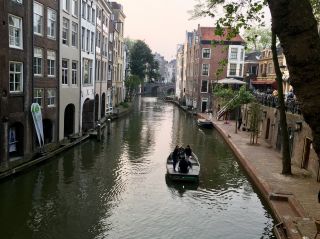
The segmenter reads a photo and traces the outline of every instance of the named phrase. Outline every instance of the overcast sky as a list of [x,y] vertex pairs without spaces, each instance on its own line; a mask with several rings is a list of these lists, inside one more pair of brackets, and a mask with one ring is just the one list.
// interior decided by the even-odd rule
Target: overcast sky
[[137,40],[144,40],[153,52],[157,52],[164,56],[166,60],[174,59],[176,54],[177,44],[183,43],[185,38],[185,32],[195,30],[198,24],[202,26],[213,26],[213,21],[209,18],[193,20],[189,20],[191,16],[188,11],[193,9],[195,4],[198,3],[194,0],[114,0],[123,5],[123,9],[126,16],[124,29],[126,37]]
[[191,31],[196,28],[199,22],[203,26],[212,26],[212,20],[208,18],[207,19],[189,20],[190,16],[188,11],[193,9],[193,6],[197,3],[193,0],[115,0],[119,3],[123,5],[123,9],[126,16],[124,31],[127,38],[144,40],[153,52],[157,52],[164,56],[167,61],[175,58],[177,44],[184,42],[185,33],[187,30]]

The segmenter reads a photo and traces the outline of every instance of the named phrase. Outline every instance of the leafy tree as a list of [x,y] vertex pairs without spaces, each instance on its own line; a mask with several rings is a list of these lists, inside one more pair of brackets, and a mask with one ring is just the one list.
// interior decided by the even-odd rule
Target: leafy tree
[[[249,29],[254,22],[259,25],[263,25],[264,16],[262,11],[264,6],[268,6],[270,10],[272,18],[272,32],[278,37],[285,54],[290,75],[292,85],[297,98],[301,103],[301,110],[305,120],[312,130],[313,136],[313,146],[320,160],[320,99],[318,95],[320,88],[319,82],[320,78],[319,63],[320,65],[320,39],[317,27],[316,16],[319,20],[319,0],[242,0],[238,1],[224,0],[205,0],[205,3],[199,3],[195,8],[195,16],[207,15],[215,17],[217,6],[222,5],[226,14],[217,20],[217,28],[227,27],[232,30],[230,35],[239,33],[240,28]],[[290,174],[292,170],[286,171],[284,167],[282,171],[285,174]],[[286,169],[292,166],[286,165]]]
[[142,83],[142,79],[135,75],[131,75],[125,80],[125,84],[127,91],[127,98],[128,100],[132,99],[132,97],[134,93],[138,88],[141,83]]
[[249,51],[259,51],[266,48],[270,48],[271,46],[271,30],[268,28],[261,28],[253,27],[244,31],[244,37],[247,43],[247,46],[246,46]]

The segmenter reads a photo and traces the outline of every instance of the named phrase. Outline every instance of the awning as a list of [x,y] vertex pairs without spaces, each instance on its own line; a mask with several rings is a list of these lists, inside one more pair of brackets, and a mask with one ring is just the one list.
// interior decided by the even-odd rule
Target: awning
[[224,78],[226,79],[219,80],[213,83],[224,84],[233,84],[238,85],[236,84],[240,85],[243,85],[247,83],[233,78]]

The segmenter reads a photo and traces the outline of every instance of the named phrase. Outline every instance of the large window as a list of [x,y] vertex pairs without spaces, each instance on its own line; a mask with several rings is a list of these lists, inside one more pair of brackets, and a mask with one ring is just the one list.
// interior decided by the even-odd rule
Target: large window
[[64,59],[62,61],[62,84],[64,85],[68,85],[68,60]]
[[90,30],[87,29],[86,40],[86,51],[89,52],[90,50],[89,46],[90,42]]
[[78,0],[72,0],[72,14],[77,17],[78,17],[79,7]]
[[205,76],[209,76],[209,64],[202,64],[202,75]]
[[208,81],[206,80],[202,80],[201,89],[201,93],[207,93],[208,91]]
[[20,62],[9,62],[9,79],[10,77],[9,86],[9,90],[11,93],[22,92],[23,90],[23,64]]
[[239,48],[231,48],[230,57],[230,59],[236,60],[237,59],[238,49]]
[[231,63],[230,62],[229,75],[231,76],[235,76],[236,74],[236,72],[237,64]]
[[78,47],[78,24],[74,22],[72,22],[72,32],[71,45],[74,47]]
[[48,77],[55,77],[56,73],[56,55],[55,51],[49,51],[48,49],[47,54],[47,59],[48,73]]
[[21,4],[23,3],[23,0],[12,0],[10,1],[15,2]]
[[43,89],[36,89],[38,88],[34,89],[34,101],[32,102],[37,103],[42,107],[43,105]]
[[34,2],[34,10],[33,19],[34,33],[39,35],[43,35],[43,5],[40,4],[36,2]]
[[95,9],[92,9],[92,20],[91,20],[94,25],[95,23],[95,17],[96,17],[95,13]]
[[205,59],[210,59],[211,57],[211,49],[209,48],[206,48],[202,49],[202,58]]
[[86,84],[91,84],[92,80],[92,60],[86,59],[84,57],[83,62],[83,83]]
[[81,38],[81,48],[84,52],[85,50],[85,29],[86,28],[82,27]]
[[43,49],[39,48],[35,47],[37,48],[34,48],[34,75],[36,75],[41,76],[43,73]]
[[63,0],[62,6],[64,11],[65,11],[69,12],[70,8],[70,0]]
[[9,46],[14,48],[18,48],[22,49],[23,48],[22,39],[22,19],[18,17],[11,15],[10,14],[8,18],[9,20]]
[[47,15],[48,19],[47,20],[47,36],[50,38],[56,39],[56,34],[57,22],[56,11],[53,10],[48,8]]
[[66,45],[69,45],[69,20],[65,18],[63,18],[63,22],[62,37],[62,43]]
[[91,44],[90,42],[91,46],[91,53],[95,52],[94,51],[94,32],[91,32]]
[[76,61],[72,61],[72,85],[77,85],[77,79],[78,63]]
[[56,89],[47,89],[47,106],[50,107],[54,107],[56,104]]
[[85,20],[86,16],[86,9],[87,5],[85,1],[82,1],[82,18],[84,18]]

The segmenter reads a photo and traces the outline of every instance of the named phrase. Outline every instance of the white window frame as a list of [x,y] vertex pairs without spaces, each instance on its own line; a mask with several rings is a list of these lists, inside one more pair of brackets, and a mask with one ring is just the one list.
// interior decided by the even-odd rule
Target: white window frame
[[[202,58],[205,59],[211,59],[211,49],[209,48],[203,48],[202,51]],[[204,51],[207,51],[208,49],[209,53],[208,52],[209,56],[207,57],[205,57],[205,54],[207,54],[207,52]]]
[[[63,18],[62,25],[62,34],[61,38],[62,40],[62,44],[67,45],[69,45],[69,41],[70,25],[70,20],[66,18]],[[64,34],[65,32],[66,36],[64,38]]]
[[47,53],[47,65],[48,77],[55,77],[56,75],[56,52],[51,50],[48,50]]
[[[201,73],[202,76],[209,76],[210,64],[202,64],[202,68]],[[207,74],[203,74],[206,73],[204,70],[205,70],[205,66],[207,66],[207,70]]]
[[91,34],[89,29],[86,29],[86,51],[89,52],[90,50],[89,46],[90,40],[90,36]]
[[64,11],[69,12],[70,10],[70,0],[63,0],[62,7]]
[[86,30],[83,26],[82,28],[81,33],[81,47],[82,51],[85,51],[85,34]]
[[[42,76],[43,74],[43,49],[41,48],[35,47],[34,49],[33,64],[34,76]],[[41,69],[40,70],[40,71],[37,70]]]
[[[14,15],[9,14],[8,16],[9,28],[9,47],[12,48],[23,49],[23,25],[22,18],[18,17]],[[11,19],[14,25],[10,24],[10,23],[10,17]]]
[[72,0],[72,14],[74,17],[78,17],[79,13],[79,0]]
[[71,46],[77,48],[78,48],[78,24],[76,22],[72,22],[71,31],[72,31],[71,36]]
[[88,85],[92,84],[92,69],[93,71],[92,66],[92,60],[85,58],[83,58],[83,83],[84,85]]
[[11,0],[11,1],[16,3],[21,4],[23,3],[23,0]]
[[[23,92],[23,64],[22,62],[18,62],[10,61],[9,64],[9,92],[12,93],[19,93]],[[20,71],[17,71],[17,65],[21,66],[20,67]],[[14,65],[14,69],[12,72],[11,68],[11,65]],[[14,79],[11,79],[11,75],[12,77]],[[18,90],[16,89],[21,88]],[[13,85],[13,87],[10,86]],[[13,90],[10,89],[14,88],[13,89]]]
[[82,10],[81,17],[84,19],[86,19],[86,13],[87,3],[86,2],[82,0]]
[[[72,71],[71,84],[73,85],[77,85],[78,75],[78,62],[76,61],[72,61],[72,65],[71,69],[72,67]],[[74,63],[76,67],[74,69]]]
[[91,53],[95,52],[94,51],[94,32],[91,32],[91,40],[90,45],[91,43],[90,49],[91,47]]
[[47,11],[47,37],[51,39],[56,39],[57,27],[57,14],[55,10],[48,8]]
[[[44,28],[44,6],[38,2],[34,1],[34,7],[33,18],[33,22],[34,34],[37,35],[43,36]],[[36,16],[37,17],[41,20],[38,22],[36,22],[37,20]]]
[[41,107],[42,109],[43,107],[43,89],[41,88],[34,88],[34,96],[33,101],[34,103],[38,103]]
[[[231,76],[236,76],[237,74],[237,64],[235,63],[230,63],[229,66],[229,70],[228,75]],[[232,73],[231,75],[231,70],[232,72],[233,73],[233,69],[234,70],[234,74],[233,75]],[[230,67],[232,66],[235,66],[235,68]]]
[[[69,65],[69,60],[67,59],[62,59],[61,66],[61,84],[64,85],[68,85],[68,81]],[[64,63],[65,62],[67,63],[65,68]]]
[[56,105],[56,89],[54,88],[48,88],[47,91],[47,106],[50,107],[55,107]]
[[237,60],[238,58],[238,48],[236,47],[231,47],[230,52],[230,54],[229,59],[233,60]]

